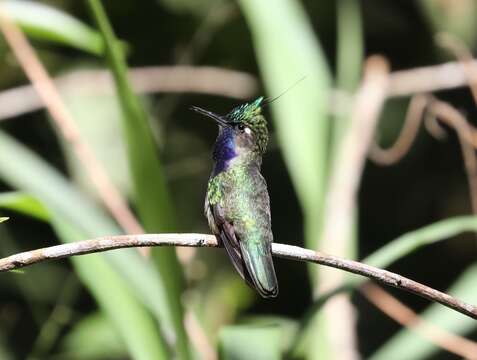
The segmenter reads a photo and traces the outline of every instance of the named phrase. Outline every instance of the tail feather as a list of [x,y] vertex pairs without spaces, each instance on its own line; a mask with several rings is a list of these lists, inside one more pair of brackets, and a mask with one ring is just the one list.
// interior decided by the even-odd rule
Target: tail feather
[[271,248],[270,244],[258,243],[250,243],[243,241],[240,244],[242,256],[247,270],[255,287],[261,296],[265,298],[272,298],[278,296],[278,284],[274,268],[271,252]]

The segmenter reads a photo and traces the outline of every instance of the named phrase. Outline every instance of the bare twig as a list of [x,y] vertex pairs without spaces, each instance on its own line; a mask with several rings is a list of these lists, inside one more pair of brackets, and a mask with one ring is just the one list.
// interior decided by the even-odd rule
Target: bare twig
[[[390,165],[400,160],[409,150],[416,136],[427,105],[429,105],[425,123],[428,131],[438,138],[442,138],[445,134],[436,119],[442,120],[455,129],[458,134],[461,146],[468,180],[473,213],[477,212],[477,166],[475,154],[473,148],[477,143],[477,132],[458,111],[449,104],[439,101],[432,97],[417,93],[412,99],[401,134],[395,144],[389,150],[384,150],[375,145],[370,149],[370,159],[382,165]],[[440,329],[427,324],[414,313],[389,294],[385,293],[386,299],[380,299],[376,296],[373,302],[391,317],[407,327],[409,323],[403,322],[403,314],[407,314],[407,320],[417,323],[424,324],[418,328],[423,336],[433,341],[445,349],[470,358],[475,358],[476,344]],[[395,73],[391,75],[389,96],[402,95],[399,91],[406,90],[406,86],[412,85],[415,91],[421,85],[427,86],[432,85],[445,86],[444,75],[446,71],[451,76],[451,67],[443,66],[439,68],[434,67],[434,78],[431,82],[426,76],[431,74],[430,69],[413,69],[401,74]],[[458,81],[465,80],[458,85],[470,85],[474,99],[477,104],[477,89],[476,85],[477,73],[477,63],[473,60],[469,51],[453,42],[452,49],[460,60],[460,67],[459,72],[464,76]],[[401,79],[407,79],[400,84]],[[373,287],[382,292],[379,288]],[[368,294],[371,298],[373,294]]]
[[[327,206],[323,235],[324,242],[322,246],[328,251],[334,253],[343,253],[348,237],[346,233],[351,227],[353,219],[352,215],[362,171],[365,162],[368,149],[381,109],[386,97],[388,73],[388,64],[383,58],[375,56],[369,59],[366,63],[365,73],[363,82],[357,93],[353,106],[350,127],[344,136],[332,171],[330,183],[331,185],[326,202]],[[329,244],[330,249],[326,248]]]
[[[242,72],[207,66],[196,67],[192,66],[152,66],[129,69],[129,77],[136,93],[142,94],[159,93],[196,93],[217,95],[240,99],[247,99],[253,96],[257,91],[258,85],[256,80],[252,75]],[[114,86],[110,72],[103,70],[76,70],[76,71],[54,78],[54,83],[61,93],[96,95],[109,94],[114,94]],[[24,85],[0,92],[0,120],[6,119],[44,108],[44,103],[32,85]]]
[[436,139],[441,141],[447,138],[447,133],[446,131],[434,115],[428,112],[424,114],[424,120],[423,118],[424,125],[426,129],[429,133],[432,136]]
[[[408,96],[418,93],[423,93],[444,90],[452,89],[469,85],[469,80],[462,64],[458,62],[449,62],[444,64],[429,66],[397,71],[390,73],[388,97]],[[477,60],[473,59],[472,63],[477,65]]]
[[[224,96],[240,99],[247,99],[256,94],[258,86],[256,79],[250,74],[213,67],[171,66],[154,66],[130,69],[129,76],[136,93],[187,92],[200,93]],[[389,97],[408,96],[418,93],[451,89],[470,85],[464,66],[458,62],[451,62],[443,64],[392,72],[389,78]],[[112,92],[113,88],[110,74],[103,70],[78,70],[66,75],[55,78],[55,85],[65,91],[73,91],[103,94]],[[0,120],[37,110],[43,108],[43,103],[34,90],[29,84],[0,92]],[[339,103],[334,104],[338,111],[350,96],[340,91],[335,91],[332,98]],[[472,66],[477,66],[477,60],[472,60]]]
[[[474,214],[477,214],[477,159],[473,148],[466,138],[472,135],[473,130],[469,123],[461,114],[459,119],[460,112],[452,108],[449,104],[436,102],[438,107],[442,107],[445,114],[448,114],[448,121],[451,122],[458,133],[464,160],[469,186],[469,190],[471,197],[472,209]],[[473,63],[472,53],[465,44],[456,37],[447,33],[438,34],[437,40],[439,44],[453,52],[456,57],[462,65],[469,83],[469,87],[476,105],[477,105],[477,64]]]
[[104,169],[90,148],[82,139],[78,128],[71,114],[64,104],[53,82],[28,41],[17,25],[10,20],[0,7],[0,28],[21,66],[50,113],[65,138],[72,146],[76,154],[83,165],[105,205],[121,226],[129,233],[144,232],[141,226],[129,208],[126,201],[110,180]]
[[[458,110],[448,103],[441,101],[430,95],[418,94],[413,97],[401,134],[395,144],[389,149],[385,150],[380,148],[376,143],[370,149],[370,158],[377,163],[383,165],[393,164],[401,159],[408,151],[416,135],[426,107],[428,107],[428,114],[443,121],[456,130],[460,143],[467,175],[473,213],[477,215],[477,158],[474,151],[477,146],[477,131]],[[470,88],[475,103],[477,104],[477,64],[473,59],[469,49],[458,39],[448,34],[440,34],[437,39],[440,45],[452,51],[458,59],[465,82]],[[438,131],[440,138],[443,132],[436,123],[427,122],[426,126],[433,135]],[[390,89],[392,90],[392,83]]]
[[464,74],[468,81],[468,85],[472,94],[475,103],[477,104],[477,64],[473,62],[472,54],[468,48],[461,40],[449,33],[441,33],[437,35],[437,39],[438,44],[452,52],[462,66]]
[[369,156],[371,160],[380,165],[390,165],[394,164],[403,158],[407,153],[412,145],[414,140],[417,135],[427,102],[427,97],[421,94],[416,94],[411,100],[402,129],[396,141],[390,148],[386,149],[381,148],[379,144],[375,141],[372,144],[369,150]]
[[443,101],[430,97],[430,101],[428,107],[429,112],[455,129],[458,135],[461,147],[468,180],[469,191],[471,199],[472,210],[474,214],[477,214],[477,159],[474,150],[476,146],[476,135],[477,131],[471,126],[463,115],[451,105]]
[[192,343],[196,348],[200,350],[200,354],[202,359],[207,360],[217,360],[218,357],[216,352],[205,333],[205,332],[195,314],[191,309],[188,309],[185,314],[184,319],[184,323],[188,332],[189,338]]
[[[117,249],[135,247],[170,246],[203,247],[219,247],[216,238],[212,235],[190,233],[192,234],[153,234],[109,236],[48,247],[16,254],[0,259],[0,273],[28,266],[50,260],[55,260],[68,257],[94,253]],[[363,263],[294,246],[274,243],[272,247],[272,254],[278,257],[293,260],[310,262],[342,270],[369,278],[390,286],[407,291],[432,301],[440,303],[445,306],[477,320],[477,309],[474,305],[468,304],[449,295],[392,272],[374,267]]]
[[[325,221],[323,227],[323,234],[319,249],[325,252],[345,256],[349,247],[353,226],[357,192],[368,149],[381,109],[386,97],[389,66],[384,58],[377,56],[373,56],[366,61],[362,83],[355,97],[351,112],[350,124],[339,146],[330,179],[330,188],[326,197]],[[355,337],[353,333],[355,320],[354,311],[347,294],[340,294],[335,296],[326,303],[323,309],[324,314],[327,319],[328,337],[334,345],[333,348],[340,353],[335,353],[334,357],[342,359],[355,359],[359,358],[356,350]],[[318,278],[318,289],[320,293],[326,292],[340,285],[343,280],[343,273],[331,272],[322,269]]]
[[360,292],[373,304],[383,312],[403,326],[407,327],[414,331],[418,334],[446,350],[464,358],[473,360],[477,359],[477,343],[460,336],[456,335],[438,327],[422,319],[412,310],[375,284],[367,283],[360,288]]

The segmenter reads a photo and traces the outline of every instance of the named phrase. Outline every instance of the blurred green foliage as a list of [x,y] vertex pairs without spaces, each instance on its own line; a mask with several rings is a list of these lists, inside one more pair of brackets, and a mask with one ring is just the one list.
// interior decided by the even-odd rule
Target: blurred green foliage
[[[187,110],[193,103],[223,114],[236,104],[230,100],[189,94],[150,94],[137,98],[127,75],[126,54],[129,66],[189,64],[217,66],[254,73],[262,82],[265,96],[275,97],[305,75],[305,79],[270,106],[272,145],[264,159],[263,172],[269,185],[275,241],[319,249],[320,228],[326,216],[323,206],[335,154],[347,129],[349,108],[335,109],[335,88],[348,96],[359,85],[363,56],[378,52],[387,56],[395,69],[441,62],[432,39],[436,31],[449,31],[475,49],[475,2],[470,0],[409,2],[341,0],[336,2],[221,0],[141,1],[31,1],[7,0],[0,5],[25,32],[52,75],[89,68],[110,68],[116,91],[82,94],[69,91],[61,94],[77,122],[83,136],[131,204],[148,232],[208,232],[202,211],[205,186],[211,164],[210,148],[216,133],[215,125],[198,120]],[[194,319],[211,346],[223,359],[329,358],[332,344],[328,343],[325,322],[310,327],[326,298],[312,299],[317,267],[275,260],[281,292],[277,301],[262,300],[238,278],[221,249],[188,249],[179,263],[174,249],[155,249],[147,261],[134,248],[75,258],[62,262],[48,263],[0,276],[0,358],[103,359],[137,359],[200,358],[200,337],[186,332],[183,319]],[[447,143],[438,143],[423,133],[403,162],[387,169],[368,164],[363,176],[354,235],[349,241],[352,256],[448,291],[468,302],[477,302],[475,238],[461,233],[476,232],[476,220],[470,214],[466,182],[459,147],[453,135]],[[0,223],[0,244],[0,257],[22,250],[123,232],[103,207],[70,148],[42,110],[2,121],[0,133]],[[448,359],[450,355],[393,323],[352,292],[358,316],[357,335],[359,353],[366,359]],[[392,293],[442,328],[477,339],[476,323],[444,308],[398,292]],[[402,125],[407,99],[392,99],[384,110],[377,134],[386,145],[392,143]],[[0,42],[0,84],[4,90],[25,83],[24,76],[4,42]],[[438,94],[473,116],[476,109],[466,89]],[[346,291],[352,291],[362,280],[352,279]]]

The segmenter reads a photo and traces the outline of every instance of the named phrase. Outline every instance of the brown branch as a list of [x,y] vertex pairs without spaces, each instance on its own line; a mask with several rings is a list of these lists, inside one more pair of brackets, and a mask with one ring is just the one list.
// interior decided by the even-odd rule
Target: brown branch
[[[256,79],[252,75],[242,72],[229,70],[216,67],[202,66],[150,66],[129,69],[129,76],[133,88],[137,94],[166,93],[197,93],[224,96],[239,99],[248,99],[256,94],[258,86]],[[79,95],[84,94],[91,95],[114,94],[114,85],[110,72],[105,70],[77,70],[67,74],[59,76],[53,79],[54,83],[61,93],[65,93]],[[6,119],[41,109],[45,106],[42,100],[35,90],[32,85],[24,85],[0,92],[0,120]]]
[[441,141],[447,138],[447,132],[439,122],[437,118],[432,114],[428,112],[424,115],[424,120],[423,120],[425,128],[429,133],[430,135],[436,139]]
[[[16,254],[0,259],[0,273],[28,266],[50,260],[55,260],[67,257],[94,253],[117,249],[135,247],[170,246],[203,247],[219,247],[214,235],[203,234],[153,234],[109,236],[48,247]],[[369,278],[389,286],[395,287],[443,305],[477,320],[477,309],[474,305],[468,304],[449,295],[397,274],[362,263],[295,246],[273,243],[272,248],[273,255],[281,258],[300,261],[310,262],[338,269]]]
[[[365,63],[363,80],[354,98],[349,126],[340,142],[334,161],[329,183],[330,187],[325,200],[325,220],[323,226],[323,235],[320,244],[320,250],[346,257],[352,235],[357,192],[369,145],[387,92],[389,65],[382,56],[371,56]],[[358,358],[355,330],[355,312],[349,298],[348,294],[339,294],[328,301],[324,306],[323,311],[327,324],[330,342],[334,344],[333,349],[333,357],[350,360]],[[332,272],[322,269],[318,277],[317,288],[320,294],[329,291],[342,283],[343,274],[339,272]]]
[[347,245],[349,236],[348,231],[352,228],[353,214],[358,188],[368,149],[381,109],[386,97],[388,73],[389,68],[386,60],[378,56],[373,56],[366,61],[364,78],[355,98],[351,114],[350,125],[342,140],[336,156],[330,182],[330,188],[326,201],[326,220],[323,226],[323,248],[329,252],[342,254]]
[[461,147],[466,172],[468,180],[468,184],[471,200],[472,210],[474,214],[477,214],[477,160],[474,148],[476,148],[477,130],[470,125],[465,117],[456,109],[451,105],[445,102],[429,96],[428,112],[456,130]]
[[374,140],[369,150],[369,158],[374,162],[380,165],[391,165],[401,160],[409,151],[417,135],[423,116],[427,101],[426,95],[418,94],[411,99],[401,132],[393,145],[386,149],[383,148]]
[[412,310],[375,284],[367,283],[360,288],[360,292],[374,305],[379,309],[401,325],[411,329],[424,338],[434,343],[438,346],[450,352],[467,359],[477,360],[477,343],[449,332],[434,325],[429,322],[422,319]]
[[477,64],[473,60],[472,53],[465,44],[458,38],[449,33],[441,33],[437,35],[437,43],[441,46],[447,49],[452,52],[462,66],[465,75],[468,80],[468,85],[473,97],[475,103],[477,104]]
[[207,360],[217,360],[218,356],[215,350],[200,323],[196,315],[192,309],[188,309],[185,313],[184,318],[184,323],[190,340],[197,350],[198,349],[202,359]]
[[[477,159],[474,149],[477,148],[477,129],[471,125],[463,115],[449,103],[439,100],[430,95],[419,94],[414,97],[409,108],[403,128],[395,144],[388,149],[382,149],[375,141],[370,149],[369,156],[371,160],[380,165],[391,165],[399,161],[409,150],[417,134],[418,129],[424,115],[424,111],[427,107],[427,115],[444,122],[456,131],[459,139],[466,172],[473,214],[477,214]],[[432,122],[426,121],[426,127],[430,133],[440,138],[445,134],[437,122]],[[477,97],[477,87],[475,93]]]
[[[458,62],[450,62],[432,66],[421,67],[391,72],[389,82],[389,90],[388,97],[394,97],[407,96],[419,93],[423,93],[453,89],[469,85],[470,81],[462,64]],[[472,63],[477,66],[477,60],[473,59]]]
[[[448,103],[438,100],[430,95],[418,94],[412,98],[401,133],[394,145],[387,149],[382,149],[375,143],[370,150],[370,159],[381,165],[390,165],[399,161],[409,150],[416,136],[421,122],[424,117],[427,130],[435,137],[441,139],[445,136],[445,132],[437,120],[444,122],[457,132],[462,151],[469,187],[473,212],[476,213],[477,205],[477,163],[474,151],[476,135],[476,129],[471,126],[461,113]],[[393,319],[404,326],[411,328],[421,335],[442,348],[469,359],[477,359],[477,344],[464,338],[441,329],[423,320],[415,313],[395,298],[375,285],[368,284],[360,289],[364,296],[377,307]]]

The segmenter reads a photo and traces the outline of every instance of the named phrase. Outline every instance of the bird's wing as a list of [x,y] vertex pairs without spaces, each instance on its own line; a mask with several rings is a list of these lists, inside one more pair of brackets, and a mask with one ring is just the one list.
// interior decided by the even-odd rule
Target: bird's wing
[[251,192],[244,195],[249,197],[254,200],[247,203],[252,207],[246,212],[248,215],[242,216],[240,220],[235,222],[234,227],[234,232],[240,247],[240,252],[245,269],[245,273],[250,277],[255,289],[259,292],[261,296],[268,298],[277,296],[278,292],[278,286],[273,263],[271,251],[271,246],[273,239],[271,228],[270,203],[265,179],[257,172],[251,179],[251,186],[245,189]]
[[222,207],[218,203],[213,205],[209,205],[210,216],[212,216],[215,224],[216,232],[215,234],[224,247],[235,268],[244,280],[252,286],[253,286],[250,276],[245,266],[240,247],[239,240],[237,239],[234,227],[232,223],[226,219]]

